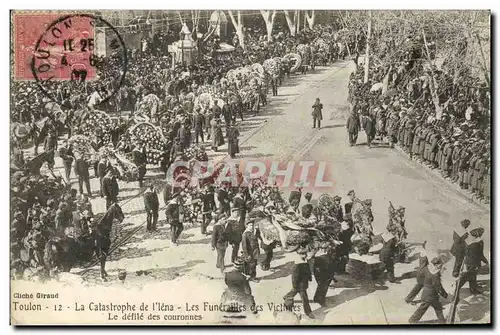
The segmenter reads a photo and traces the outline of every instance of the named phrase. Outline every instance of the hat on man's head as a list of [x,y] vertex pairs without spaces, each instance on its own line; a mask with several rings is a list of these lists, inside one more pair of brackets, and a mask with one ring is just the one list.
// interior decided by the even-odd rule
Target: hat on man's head
[[355,194],[354,190],[350,190],[347,194],[349,196],[354,196]]
[[470,231],[470,235],[475,238],[479,238],[480,237],[484,234],[485,230],[484,228],[480,227],[479,227]]
[[465,219],[461,221],[461,226],[465,229],[467,229],[470,225],[471,224],[470,220],[466,219]]
[[337,195],[333,197],[333,200],[336,201],[341,201],[342,198],[339,196]]

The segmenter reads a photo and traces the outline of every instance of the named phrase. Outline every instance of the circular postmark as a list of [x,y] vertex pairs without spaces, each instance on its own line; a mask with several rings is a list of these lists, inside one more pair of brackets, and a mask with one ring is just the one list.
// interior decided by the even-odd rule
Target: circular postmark
[[69,101],[79,100],[83,104],[105,103],[118,92],[124,81],[128,62],[126,46],[117,29],[101,17],[91,14],[79,13],[61,16],[48,25],[36,43],[31,63],[31,70],[36,81],[41,90],[50,100],[68,108],[72,107]]

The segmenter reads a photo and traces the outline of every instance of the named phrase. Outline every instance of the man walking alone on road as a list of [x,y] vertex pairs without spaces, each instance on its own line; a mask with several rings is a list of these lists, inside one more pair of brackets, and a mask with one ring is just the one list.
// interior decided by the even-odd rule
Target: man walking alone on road
[[316,122],[318,125],[318,129],[320,129],[321,128],[322,112],[323,105],[320,103],[320,99],[318,98],[316,98],[316,100],[313,106],[312,105],[313,111],[312,110],[313,122],[313,128],[316,128]]

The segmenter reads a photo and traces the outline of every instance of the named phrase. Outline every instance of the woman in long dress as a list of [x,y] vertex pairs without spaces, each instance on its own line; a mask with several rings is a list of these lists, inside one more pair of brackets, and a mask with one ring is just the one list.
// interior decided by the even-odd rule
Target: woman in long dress
[[218,147],[225,144],[222,130],[221,126],[221,122],[219,118],[211,120],[211,124],[212,142],[212,149],[217,152]]

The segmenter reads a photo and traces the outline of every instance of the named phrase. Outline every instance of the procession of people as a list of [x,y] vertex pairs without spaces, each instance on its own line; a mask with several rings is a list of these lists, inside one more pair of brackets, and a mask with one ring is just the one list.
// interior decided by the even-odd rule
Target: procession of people
[[[404,207],[394,208],[390,202],[388,226],[378,233],[373,228],[372,199],[360,200],[353,190],[344,195],[303,193],[302,186],[291,190],[288,200],[276,185],[268,185],[261,180],[215,184],[213,177],[206,177],[196,189],[188,182],[181,186],[161,184],[148,174],[155,164],[166,177],[168,168],[176,161],[209,161],[207,151],[214,154],[227,144],[227,156],[233,160],[241,154],[239,121],[258,115],[268,103],[267,95],[279,96],[279,88],[289,77],[293,65],[285,56],[291,53],[300,54],[299,46],[307,46],[307,60],[300,68],[301,75],[314,75],[315,66],[328,64],[345,55],[328,26],[318,25],[293,36],[281,32],[273,35],[273,42],[265,42],[261,32],[248,32],[245,51],[237,47],[231,61],[205,56],[193,65],[180,64],[172,71],[170,55],[156,42],[172,36],[155,37],[143,50],[130,51],[130,67],[124,84],[114,98],[102,103],[90,97],[99,92],[90,90],[68,94],[62,85],[56,90],[64,102],[55,112],[47,108],[48,101],[31,82],[16,82],[12,93],[15,103],[10,117],[17,127],[13,139],[11,174],[12,178],[11,267],[14,277],[21,278],[27,273],[52,276],[80,263],[98,234],[106,240],[105,255],[100,254],[102,274],[111,241],[111,228],[102,222],[112,212],[121,223],[123,213],[115,207],[121,202],[119,182],[137,183],[144,207],[146,232],[156,234],[166,222],[170,230],[170,242],[174,248],[184,243],[185,230],[194,227],[211,238],[206,247],[213,250],[213,268],[221,273],[227,287],[221,298],[222,303],[236,301],[252,307],[256,303],[249,284],[260,285],[262,275],[273,269],[275,253],[279,250],[290,255],[294,262],[290,272],[291,283],[282,298],[287,311],[294,311],[295,295],[300,295],[303,313],[310,319],[315,318],[308,296],[309,283],[314,279],[318,283],[312,301],[326,308],[338,275],[349,275],[350,256],[354,254],[374,256],[391,284],[396,284],[395,263],[408,261],[405,257],[410,249]],[[490,127],[483,119],[489,106],[481,89],[473,90],[458,86],[440,119],[429,113],[431,94],[417,82],[411,90],[394,85],[390,94],[369,90],[378,77],[367,83],[362,82],[362,69],[359,65],[349,81],[351,111],[346,122],[349,146],[357,146],[359,131],[365,130],[369,149],[385,139],[390,146],[397,145],[424,164],[441,170],[443,175],[486,201],[490,200]],[[476,278],[482,262],[488,264],[481,239],[484,230],[465,218],[461,223],[462,231],[454,234],[451,252],[455,259],[453,274],[461,288],[468,281],[471,294],[482,294]],[[429,307],[434,307],[439,323],[445,321],[439,296],[448,296],[440,281],[444,262],[442,255],[431,256],[422,254],[416,284],[404,301],[411,304],[420,291],[423,301],[408,322],[417,323]],[[321,129],[325,108],[318,97],[311,106],[312,128]],[[69,239],[80,252],[72,260],[46,256],[51,252],[64,254]],[[100,198],[105,202],[105,214],[94,213],[90,200]],[[203,46],[211,56],[220,41],[212,35]],[[83,115],[101,118],[102,123],[89,130]],[[279,70],[264,68],[261,63],[274,58]],[[56,159],[62,163],[64,175],[55,176]],[[27,143],[34,146],[34,157],[26,157]],[[328,50],[320,49],[315,41],[323,39]],[[90,181],[95,178],[100,188],[92,190]],[[38,148],[43,142],[43,152],[39,155]],[[377,69],[376,73],[384,74],[386,69]],[[30,131],[22,135],[23,126]],[[112,120],[108,114],[119,115]],[[342,196],[349,199],[342,204]]]

